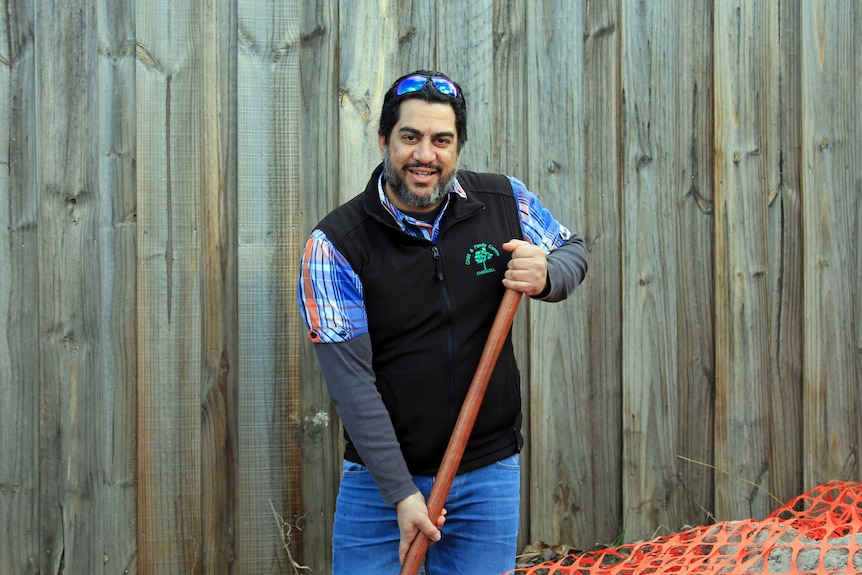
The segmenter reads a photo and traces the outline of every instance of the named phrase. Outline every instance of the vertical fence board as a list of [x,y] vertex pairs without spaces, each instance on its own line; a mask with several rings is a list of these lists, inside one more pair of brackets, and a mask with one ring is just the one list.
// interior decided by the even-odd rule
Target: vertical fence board
[[60,6],[41,4],[37,6],[35,24],[36,44],[36,131],[39,249],[38,253],[40,358],[39,385],[40,568],[42,572],[96,573],[103,571],[105,554],[113,551],[113,536],[128,532],[129,522],[117,533],[106,532],[101,516],[124,511],[114,498],[129,503],[128,492],[105,481],[116,471],[128,481],[128,460],[112,461],[107,448],[114,438],[112,423],[104,408],[113,406],[114,378],[115,359],[110,355],[110,338],[122,336],[103,332],[103,319],[110,316],[114,302],[112,291],[113,282],[130,277],[126,274],[113,275],[101,266],[112,263],[113,240],[110,206],[114,191],[100,187],[99,105],[97,9],[92,2],[73,2]]
[[662,8],[650,13],[648,4],[623,4],[623,92],[622,125],[624,221],[622,239],[625,286],[623,301],[623,428],[623,468],[624,527],[629,538],[638,538],[667,529],[677,529],[711,506],[712,408],[712,278],[709,265],[712,251],[710,124],[710,45],[699,40],[711,27],[710,10],[702,4],[685,4],[670,15]]
[[[482,127],[490,133],[490,140],[487,144],[490,153],[488,169],[526,178],[528,167],[528,152],[524,137],[528,130],[527,117],[527,87],[534,76],[528,70],[527,47],[526,0],[506,0],[494,3],[492,64],[493,68],[493,83],[491,90],[493,113],[490,118],[491,125]],[[529,375],[525,370],[522,377]],[[474,116],[470,114],[471,123]],[[472,101],[467,105],[472,107]]]
[[137,374],[136,227],[135,159],[135,35],[133,3],[102,0],[96,4],[98,31],[98,126],[99,206],[97,254],[101,271],[101,304],[99,312],[99,354],[100,384],[104,387],[98,413],[102,420],[102,459],[103,503],[100,515],[103,542],[94,551],[101,564],[100,573],[137,573],[137,459],[136,455],[137,421],[136,380]]
[[38,255],[35,128],[36,103],[32,97],[35,87],[34,7],[31,1],[12,2],[0,14],[0,398],[0,496],[0,573],[38,573],[42,547],[37,536],[39,525],[39,324]]
[[[670,530],[679,529],[684,524],[708,524],[712,521],[710,510],[714,509],[712,468],[714,445],[714,401],[715,381],[713,239],[714,222],[713,213],[714,186],[713,177],[713,95],[712,72],[714,56],[712,43],[702,40],[713,36],[712,2],[702,0],[681,6],[675,26],[678,33],[677,58],[679,73],[675,88],[677,103],[676,142],[672,145],[677,174],[673,187],[676,192],[677,228],[676,232],[677,282],[677,404],[679,426],[676,431],[677,455],[688,459],[677,465],[677,479],[686,501],[677,500],[675,513],[668,518]],[[651,533],[638,533],[633,537],[646,537]]]
[[799,39],[800,25],[800,1],[769,3],[769,14],[764,33],[768,41],[766,59],[771,65],[767,67],[765,99],[768,131],[764,143],[765,164],[768,191],[769,303],[769,362],[768,366],[770,431],[769,436],[771,493],[784,503],[803,490],[802,476],[803,438],[799,431],[803,428],[802,412],[803,304],[803,259],[802,209],[800,179],[801,92]]
[[[387,42],[397,37],[395,24],[391,18],[384,18],[381,12],[386,9],[386,2],[355,5],[350,11],[338,10],[339,53],[338,74],[338,100],[339,104],[338,125],[338,150],[350,150],[351,162],[338,161],[338,194],[330,210],[360,192],[370,173],[369,166],[375,166],[380,160],[380,153],[375,145],[380,103],[392,80],[380,71],[385,68]],[[374,30],[381,42],[374,50],[366,50],[364,42],[368,30]]]
[[[579,387],[576,415],[579,431],[584,436],[587,458],[578,465],[589,465],[584,493],[587,505],[583,524],[579,526],[578,540],[591,543],[590,536],[605,544],[618,537],[622,529],[620,483],[608,482],[606,477],[621,477],[622,425],[621,371],[621,263],[619,243],[621,231],[620,211],[621,195],[619,144],[620,122],[619,2],[603,3],[586,2],[582,27],[573,27],[583,40],[583,107],[576,110],[564,108],[560,111],[582,128],[583,143],[575,146],[575,152],[583,155],[583,192],[572,207],[571,217],[574,225],[583,226],[581,234],[587,243],[589,268],[600,273],[590,273],[584,289],[577,296],[574,312],[565,323],[573,327],[571,365],[576,368],[583,362],[586,368],[573,378],[562,380]],[[536,168],[552,169],[542,161]],[[548,94],[553,93],[552,81],[548,83]],[[549,377],[548,382],[562,381]]]
[[[381,0],[380,7],[383,28],[379,47],[383,68],[368,68],[367,73],[379,73],[380,87],[379,98],[371,101],[371,126],[376,134],[377,122],[380,118],[380,106],[383,102],[383,95],[396,78],[418,69],[435,69],[440,63],[438,59],[442,54],[436,49],[439,7],[430,2],[402,2],[395,0]],[[342,23],[350,19],[352,4],[345,3],[341,7],[340,17]],[[363,42],[355,47],[357,55],[367,55],[367,35],[363,34],[362,38]],[[374,9],[362,8],[366,19],[375,13]]]
[[770,470],[768,464],[768,338],[768,304],[767,201],[764,159],[765,74],[763,64],[766,54],[762,31],[766,23],[762,4],[723,0],[716,2],[714,38],[715,44],[715,167],[716,189],[715,223],[716,275],[716,467],[716,511],[719,519],[763,518],[776,505],[768,498]]
[[[693,66],[686,58],[697,53],[697,43],[690,30],[702,31],[696,16],[705,7],[687,4],[672,14],[646,3],[623,2],[622,29],[622,161],[623,339],[623,469],[624,524],[627,533],[640,535],[681,528],[698,509],[690,503],[692,499],[708,504],[708,485],[702,474],[695,475],[676,456],[684,455],[704,463],[708,460],[710,443],[709,382],[702,369],[693,369],[692,363],[711,365],[711,358],[687,354],[682,342],[692,340],[697,354],[710,352],[709,344],[696,336],[709,321],[710,276],[701,272],[708,267],[711,229],[704,214],[703,181],[695,181],[696,175],[705,171],[708,152],[703,141],[704,121],[695,112],[704,105],[700,91],[708,84],[703,67]],[[683,399],[695,396],[703,403],[698,407]],[[689,310],[682,306],[689,301],[698,307]],[[686,391],[682,381],[691,381],[691,388]],[[702,257],[691,259],[692,249]],[[696,327],[691,327],[691,318],[698,318]]]
[[[855,101],[852,108],[857,115],[854,124],[852,161],[856,169],[850,173],[853,179],[849,197],[855,197],[856,223],[855,236],[855,280],[851,274],[850,284],[852,290],[851,301],[856,303],[854,307],[852,330],[855,335],[854,347],[855,351],[855,382],[862,382],[862,305],[858,305],[862,297],[862,250],[859,246],[862,235],[862,208],[859,201],[862,196],[862,129],[858,115],[862,105],[862,10],[857,7],[853,12],[854,26],[851,35],[854,46],[855,61],[853,67],[857,71],[851,75],[855,80],[852,90]],[[855,422],[856,466],[855,477],[862,482],[862,463],[860,459],[858,447],[862,445],[862,425],[856,417]],[[857,413],[862,410],[862,392],[857,384],[855,388],[857,393],[856,406]],[[853,378],[849,380],[851,394],[853,389]]]
[[[299,57],[301,90],[300,139],[303,149],[315,150],[315,154],[305,154],[299,167],[301,188],[298,192],[301,220],[298,230],[301,250],[302,242],[316,224],[338,202],[338,89],[337,78],[338,0],[328,0],[303,6],[301,27],[302,47]],[[330,573],[333,510],[341,471],[341,431],[335,411],[332,407],[311,343],[304,334],[304,325],[300,322],[298,331],[287,336],[299,339],[302,389],[302,472],[303,546],[303,564],[309,566],[313,573]],[[292,274],[298,265],[300,253],[288,253],[286,264]],[[295,286],[291,283],[289,293],[294,293]]]
[[862,392],[858,341],[860,308],[859,265],[859,233],[862,208],[858,170],[860,139],[857,100],[849,95],[857,88],[860,55],[855,49],[853,28],[856,3],[807,2],[802,11],[803,122],[801,135],[803,200],[803,232],[806,242],[804,260],[805,277],[804,420],[804,473],[806,486],[831,478],[846,479],[859,478],[860,396]]
[[667,525],[676,491],[673,479],[677,406],[675,365],[677,353],[675,336],[677,288],[675,281],[678,263],[674,253],[676,217],[673,194],[673,172],[668,173],[667,131],[673,136],[676,94],[660,90],[659,86],[668,85],[667,76],[676,59],[674,30],[669,27],[664,9],[650,10],[650,5],[623,1],[622,17],[622,107],[621,111],[622,213],[622,245],[623,391],[623,467],[630,471],[623,475],[623,503],[626,530],[637,533],[656,531],[660,525]]
[[[301,334],[295,297],[297,263],[301,248],[300,173],[299,15],[295,3],[272,3],[263,10],[259,2],[242,0],[238,4],[238,61],[237,65],[238,167],[239,401],[238,571],[244,573],[282,573],[291,568],[287,559],[301,560],[303,556],[301,478],[299,348]],[[284,549],[280,533],[289,538]]]
[[236,280],[236,165],[234,96],[236,92],[234,54],[236,23],[232,0],[203,0],[201,4],[200,31],[201,49],[199,102],[200,118],[201,215],[200,246],[202,323],[201,328],[201,480],[202,560],[207,573],[230,573],[235,559],[235,542],[237,418],[237,314],[238,298]]
[[[532,426],[531,489],[531,519],[533,539],[558,539],[594,543],[612,541],[619,533],[620,502],[618,489],[601,478],[619,475],[620,420],[619,313],[618,200],[616,138],[616,95],[619,91],[616,56],[618,26],[616,6],[559,2],[551,4],[531,4],[528,11],[530,65],[536,68],[529,87],[528,140],[530,168],[529,181],[549,209],[586,240],[591,270],[598,269],[567,303],[531,306],[531,390],[530,401],[531,421],[544,423]],[[594,345],[603,353],[588,353]]]
[[[440,53],[436,48],[438,39],[439,14],[448,12],[451,8],[450,0],[443,0],[439,3],[384,0],[380,3],[380,15],[383,19],[383,35],[378,38],[380,42],[379,47],[383,68],[370,68],[370,70],[379,70],[380,87],[379,98],[370,101],[371,122],[375,135],[383,95],[397,77],[417,69],[433,69],[438,67]],[[366,57],[368,52],[367,35],[362,31],[363,35],[354,39],[363,41],[354,47],[356,54]],[[378,11],[366,5],[360,10],[364,15],[360,22],[372,21]],[[353,12],[346,4],[339,14],[342,24],[354,18]]]
[[191,1],[160,2],[159,0],[136,1],[137,57],[136,92],[137,103],[138,263],[138,456],[138,520],[139,566],[141,573],[203,573],[201,498],[201,426],[202,306],[200,273],[202,248],[200,103],[201,99],[198,16]]

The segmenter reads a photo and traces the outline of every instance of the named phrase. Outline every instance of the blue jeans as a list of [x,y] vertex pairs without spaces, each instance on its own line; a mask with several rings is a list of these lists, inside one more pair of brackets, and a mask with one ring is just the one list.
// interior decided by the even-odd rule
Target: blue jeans
[[[495,463],[455,477],[445,504],[447,512],[441,540],[428,546],[425,564],[425,575],[497,575],[514,569],[519,522],[520,486],[520,470],[518,454]],[[361,465],[345,461],[336,506],[333,534],[333,575],[397,575],[401,568],[398,557],[400,536],[395,506],[385,504],[367,468]],[[414,482],[428,500],[434,480],[431,476],[414,476]]]

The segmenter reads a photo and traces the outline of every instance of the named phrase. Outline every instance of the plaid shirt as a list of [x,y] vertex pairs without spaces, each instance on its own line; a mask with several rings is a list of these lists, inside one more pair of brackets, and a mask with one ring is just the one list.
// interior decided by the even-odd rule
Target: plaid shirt
[[[336,343],[351,339],[368,331],[362,282],[345,258],[320,229],[314,229],[308,241],[302,257],[297,291],[299,308],[310,334],[314,333],[313,342]],[[537,197],[518,179],[509,176],[519,208],[522,229],[525,237],[548,253],[565,243],[571,236],[570,231],[558,222],[548,210],[543,207]],[[383,191],[382,181],[378,180],[378,194],[382,204],[405,233],[436,243],[442,218],[450,201],[457,201],[457,197],[466,198],[466,192],[456,179],[450,189],[444,204],[433,224],[410,217],[393,206]]]

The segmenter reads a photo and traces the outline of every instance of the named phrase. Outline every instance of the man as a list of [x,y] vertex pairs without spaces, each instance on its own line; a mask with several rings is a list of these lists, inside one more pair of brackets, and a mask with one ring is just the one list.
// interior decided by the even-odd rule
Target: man
[[385,95],[377,134],[383,161],[374,171],[363,192],[326,216],[312,233],[303,255],[298,286],[300,305],[333,402],[343,424],[347,440],[343,473],[336,505],[333,539],[333,575],[397,573],[414,537],[421,536],[436,542],[427,549],[425,568],[428,575],[464,573],[494,575],[514,568],[519,520],[520,382],[510,337],[500,353],[442,516],[429,518],[426,501],[506,287],[543,301],[561,301],[583,280],[587,269],[583,241],[555,220],[521,181],[502,175],[458,171],[460,153],[467,140],[467,105],[460,86],[439,72],[420,70],[397,79]]

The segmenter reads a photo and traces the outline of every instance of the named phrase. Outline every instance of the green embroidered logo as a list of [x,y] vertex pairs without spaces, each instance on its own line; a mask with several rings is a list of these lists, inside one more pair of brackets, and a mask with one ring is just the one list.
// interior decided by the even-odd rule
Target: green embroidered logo
[[465,265],[469,266],[471,262],[482,265],[482,269],[475,273],[479,276],[495,272],[495,268],[488,268],[488,261],[501,254],[492,244],[479,243],[472,246],[466,256],[465,261]]

